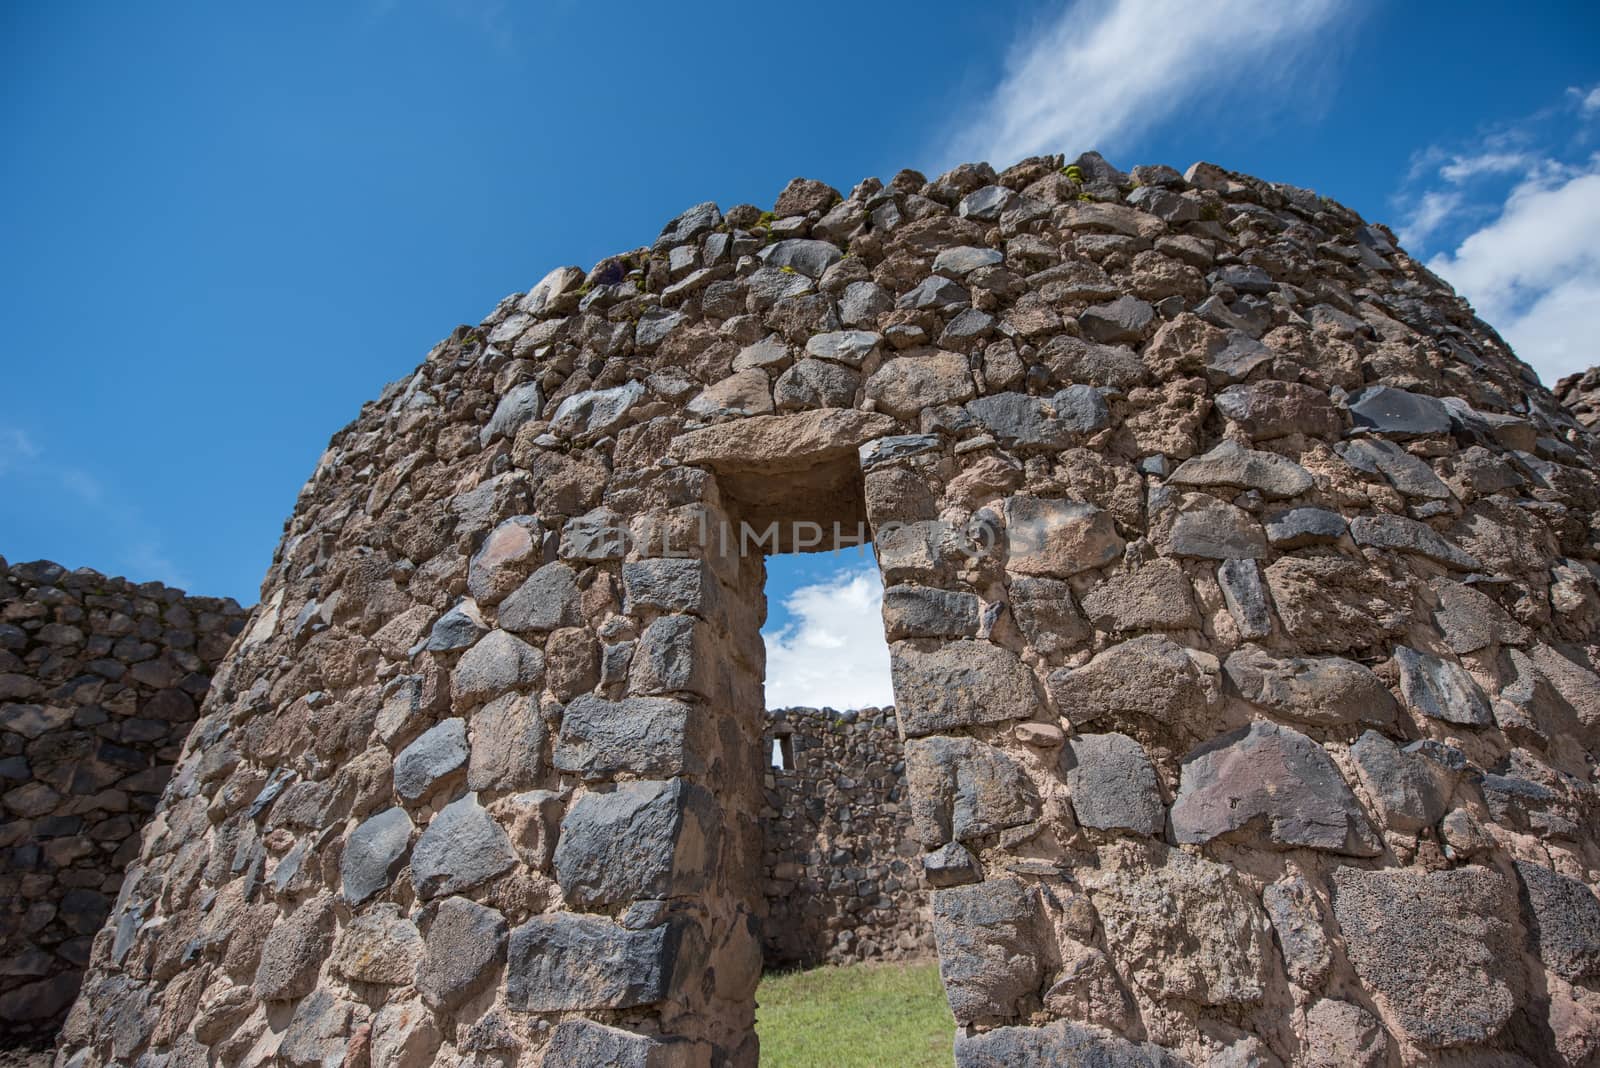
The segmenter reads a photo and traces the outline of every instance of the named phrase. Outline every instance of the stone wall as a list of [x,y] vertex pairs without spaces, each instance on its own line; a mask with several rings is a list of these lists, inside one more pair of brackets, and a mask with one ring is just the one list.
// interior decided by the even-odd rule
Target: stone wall
[[766,809],[762,812],[764,892],[767,908],[763,932],[763,956],[768,968],[922,957],[933,952],[928,894],[921,877],[920,851],[912,837],[902,746],[892,708],[851,710],[792,708],[769,711],[764,752],[772,752],[774,743],[789,767],[769,766],[766,777]]
[[246,617],[233,600],[192,597],[154,582],[140,585],[85,569],[72,571],[45,561],[10,565],[0,558],[0,835],[0,1046],[52,1035],[77,992],[93,938],[112,909],[126,864],[137,854],[140,830],[153,811],[217,665]]
[[849,194],[797,179],[771,207],[694,205],[645,246],[584,269],[564,267],[449,337],[334,438],[296,504],[249,628],[223,664],[105,928],[61,1041],[73,1068],[143,1063],[591,1066],[600,1062],[753,1068],[760,944],[765,552],[802,547],[799,526],[757,549],[718,536],[740,525],[866,523],[876,554],[912,811],[961,1068],[1054,1063],[1590,1065],[1600,1049],[1600,786],[1600,446],[1463,301],[1378,227],[1324,196],[1210,166],[1117,168],[1094,154],[863,180]]
[[1600,367],[1592,367],[1583,372],[1567,376],[1559,380],[1554,391],[1556,395],[1569,411],[1573,412],[1579,422],[1593,428],[1600,420]]

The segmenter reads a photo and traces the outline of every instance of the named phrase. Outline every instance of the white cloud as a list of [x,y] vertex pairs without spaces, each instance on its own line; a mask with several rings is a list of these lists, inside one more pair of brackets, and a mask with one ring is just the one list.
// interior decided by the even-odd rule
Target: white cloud
[[1424,194],[1408,221],[1398,230],[1397,235],[1402,245],[1410,247],[1421,246],[1432,233],[1460,207],[1462,199],[1460,193],[1433,191]]
[[1439,169],[1439,173],[1446,181],[1456,184],[1461,184],[1472,178],[1484,175],[1512,173],[1527,168],[1533,161],[1527,154],[1516,152],[1490,152],[1474,156],[1457,156]]
[[1600,112],[1600,85],[1587,91],[1575,87],[1568,90],[1569,94],[1578,100],[1580,109],[1585,114]]
[[4,474],[10,470],[21,467],[39,456],[41,451],[24,430],[18,428],[0,427],[0,474]]
[[1472,302],[1479,314],[1500,331],[1522,359],[1533,366],[1547,386],[1563,375],[1600,363],[1600,350],[1593,323],[1600,300],[1600,155],[1575,168],[1547,162],[1513,188],[1491,222],[1465,237],[1453,251],[1436,255],[1427,265]]
[[1084,150],[1112,148],[1224,84],[1248,80],[1256,87],[1279,80],[1295,66],[1298,51],[1347,6],[1328,0],[1283,3],[1276,0],[1076,0],[1019,42],[1007,62],[1001,82],[955,138],[951,150],[958,159],[987,159],[1001,168],[1028,156],[1057,152],[1072,156]]
[[798,588],[782,602],[796,622],[764,635],[767,655],[766,703],[769,708],[801,706],[846,709],[887,706],[893,703],[888,651],[881,618],[882,584],[875,566],[841,572],[831,580]]

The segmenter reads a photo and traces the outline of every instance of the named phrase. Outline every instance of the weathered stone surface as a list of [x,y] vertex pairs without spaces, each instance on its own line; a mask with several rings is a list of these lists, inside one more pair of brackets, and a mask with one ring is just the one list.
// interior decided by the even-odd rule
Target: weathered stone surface
[[1166,560],[1157,560],[1142,565],[1136,570],[1116,574],[1098,584],[1083,596],[1083,610],[1097,630],[1117,633],[1137,632],[1142,630],[1199,629],[1200,620],[1189,581],[1177,563]]
[[518,634],[547,632],[561,627],[575,625],[579,622],[579,598],[576,573],[567,563],[549,563],[537,570],[499,605],[497,623],[503,630]]
[[296,1006],[277,1050],[278,1063],[293,1068],[327,1068],[344,1064],[358,1010],[358,1004],[337,997],[329,991],[319,989],[313,992]]
[[[408,1065],[433,1063],[435,1054],[443,1040],[432,1014],[425,1006],[412,1000],[387,1004],[377,1013],[371,1025],[368,1061],[373,1068],[403,1068]],[[360,1049],[357,1038],[352,1044]]]
[[1149,329],[1154,318],[1154,311],[1149,303],[1128,294],[1108,303],[1090,307],[1078,318],[1084,335],[1102,343],[1140,342]]
[[1207,494],[1188,493],[1167,502],[1156,518],[1152,539],[1163,553],[1178,556],[1220,560],[1265,558],[1268,554],[1262,526],[1244,510]]
[[1399,669],[1401,690],[1407,705],[1425,716],[1467,726],[1489,726],[1494,720],[1489,700],[1477,683],[1460,664],[1403,646],[1397,646],[1394,653],[1396,665]]
[[1009,582],[1010,609],[1013,617],[1030,644],[1043,655],[1052,656],[1084,643],[1091,636],[1091,629],[1080,613],[1072,596],[1071,587],[1064,581],[1041,577],[1015,577]]
[[1433,616],[1444,635],[1446,643],[1456,654],[1472,653],[1495,644],[1520,645],[1527,643],[1531,636],[1529,629],[1518,623],[1494,600],[1476,588],[1440,577],[1429,583],[1440,602]]
[[1376,803],[1384,822],[1390,829],[1410,833],[1432,826],[1443,816],[1447,797],[1429,761],[1408,751],[1403,751],[1395,742],[1369,729],[1351,747],[1350,752],[1366,790]]
[[848,330],[817,334],[808,339],[805,347],[808,354],[820,360],[829,361],[858,369],[882,346],[883,338],[879,333],[857,330]]
[[1410,599],[1404,586],[1392,582],[1342,555],[1283,555],[1266,568],[1265,573],[1272,600],[1287,633],[1308,653],[1338,652],[1365,649],[1402,630],[1410,617]]
[[1327,753],[1311,739],[1287,727],[1256,720],[1250,727],[1223,735],[1185,757],[1180,786],[1170,814],[1175,838],[1179,843],[1202,843],[1243,832],[1271,848],[1305,847],[1357,856],[1374,856],[1382,849],[1362,810]]
[[1032,674],[1012,652],[987,642],[962,640],[948,643],[929,652],[903,641],[891,646],[891,673],[903,728],[908,736],[915,737],[961,727],[1031,718],[1039,703]]
[[1106,565],[1120,557],[1124,546],[1110,514],[1094,506],[1073,501],[1047,499],[1021,495],[1008,498],[1004,504],[1008,553],[1006,569],[1015,574],[1065,577]]
[[1019,765],[998,749],[970,738],[935,737],[910,740],[906,746],[907,782],[911,789],[912,831],[924,848],[933,849],[951,841],[969,842],[1033,820],[1040,814],[1038,793]]
[[479,803],[476,794],[468,794],[440,810],[427,825],[413,849],[411,863],[413,883],[423,897],[432,897],[455,893],[480,884],[509,869],[517,861],[505,832]]
[[1135,740],[1123,734],[1079,734],[1069,739],[1063,749],[1061,763],[1076,817],[1080,825],[1100,830],[1120,830],[1155,836],[1162,834],[1166,819],[1166,812],[1156,774],[1142,746]]
[[388,887],[396,875],[405,857],[414,825],[403,808],[392,807],[368,818],[351,832],[340,861],[342,896],[352,904],[360,904]]
[[1036,995],[1045,971],[1038,949],[1043,917],[1033,891],[1015,879],[992,879],[981,883],[938,890],[933,893],[934,933],[939,952],[941,974],[951,1010],[959,1023],[979,1019],[1011,1019],[1021,1014],[1028,1000]]
[[1297,496],[1308,491],[1314,483],[1311,474],[1299,465],[1276,454],[1246,449],[1231,441],[1225,441],[1203,455],[1185,461],[1167,478],[1170,484],[1199,487],[1232,487],[1256,490],[1269,499],[1281,499]]
[[1327,974],[1333,962],[1331,941],[1324,925],[1322,906],[1306,877],[1294,873],[1266,886],[1262,892],[1262,902],[1276,934],[1289,978],[1300,987],[1314,989]]
[[732,470],[795,470],[853,454],[864,442],[894,433],[899,425],[887,416],[855,410],[823,410],[789,415],[750,417],[679,435],[671,440],[669,454],[682,463]]
[[472,742],[467,772],[467,789],[474,791],[526,788],[539,782],[545,775],[545,742],[548,731],[534,697],[511,692],[493,700],[477,711],[472,718]]
[[538,561],[542,539],[542,532],[536,519],[530,516],[517,516],[496,526],[472,558],[468,569],[468,591],[478,605],[495,606],[516,589]]
[[1414,1041],[1428,1048],[1444,1048],[1482,1043],[1502,1031],[1516,1005],[1517,970],[1504,967],[1512,949],[1505,919],[1513,906],[1505,879],[1489,868],[1470,866],[1448,871],[1337,869],[1333,875],[1333,907],[1351,962],[1361,980],[1374,992],[1385,1015]]
[[696,1068],[702,1061],[689,1043],[662,1040],[612,1027],[581,1018],[565,1020],[552,1031],[540,1068],[588,1068],[603,1065],[613,1068]]
[[1102,851],[1100,868],[1083,870],[1082,877],[1103,925],[1108,946],[1124,973],[1155,999],[1183,999],[1205,1005],[1247,1005],[1259,1002],[1265,994],[1268,963],[1273,952],[1269,925],[1259,906],[1227,867],[1156,844],[1118,843]]
[[332,954],[330,969],[335,974],[356,982],[398,986],[412,983],[415,977],[415,967],[423,952],[422,937],[415,925],[403,915],[398,905],[382,901],[355,916],[340,930]]
[[1258,563],[1253,559],[1230,559],[1218,566],[1217,579],[1226,605],[1241,636],[1251,640],[1265,638],[1272,633],[1272,619],[1270,601]]
[[606,778],[623,771],[645,776],[668,777],[685,773],[696,766],[691,755],[689,725],[695,710],[688,703],[668,698],[628,698],[617,703],[585,694],[566,705],[552,763],[561,770],[576,773],[587,779]]
[[405,800],[414,801],[425,796],[465,767],[468,756],[468,749],[465,720],[452,718],[443,721],[422,734],[395,757],[393,769],[395,791]]
[[768,267],[788,268],[812,278],[820,278],[826,270],[841,259],[843,254],[838,247],[828,242],[806,239],[788,239],[774,243],[761,250],[759,256]]
[[845,367],[819,359],[803,359],[782,373],[773,388],[773,396],[777,409],[785,411],[810,408],[848,408],[853,402],[860,384],[860,375]]
[[1106,402],[1098,390],[1088,386],[1079,385],[1066,387],[1051,397],[1036,397],[1021,393],[1002,393],[985,396],[969,401],[965,407],[968,414],[1004,444],[1027,449],[1060,450],[1109,425],[1110,415]]
[[332,896],[322,895],[302,903],[275,924],[263,947],[260,963],[255,973],[253,986],[257,995],[265,1001],[280,1001],[300,998],[315,989],[318,972],[332,945],[335,919]]
[[1128,640],[1097,655],[1081,668],[1057,670],[1047,680],[1062,715],[1079,728],[1110,718],[1117,723],[1150,719],[1180,728],[1203,711],[1212,699],[1201,673],[1185,649],[1164,636],[1150,635]]
[[1531,862],[1515,860],[1514,864],[1529,920],[1529,928],[1540,958],[1549,970],[1569,981],[1577,981],[1600,975],[1600,903],[1593,890],[1582,882]]
[[1364,1009],[1350,1002],[1328,998],[1320,998],[1306,1010],[1304,1062],[1307,1068],[1378,1068],[1387,1063],[1388,1037],[1380,1021]]
[[1339,454],[1354,467],[1370,474],[1380,474],[1405,496],[1425,500],[1449,500],[1452,496],[1450,489],[1437,475],[1428,463],[1409,453],[1393,442],[1378,438],[1358,438],[1341,444]]
[[492,970],[504,960],[507,931],[506,919],[497,911],[462,897],[448,897],[438,903],[426,923],[422,954],[416,969],[416,987],[426,1004],[436,1009],[451,1009],[477,992],[486,984]]
[[715,862],[720,815],[711,794],[702,788],[678,779],[625,784],[608,793],[585,793],[567,812],[554,856],[555,874],[568,900],[580,906],[593,907],[645,899],[661,899],[693,893],[703,885],[705,870]]
[[603,917],[560,913],[537,916],[511,931],[505,984],[507,1004],[516,1011],[557,1012],[628,1008],[660,1002],[672,993],[687,938],[684,927],[670,923],[642,929],[626,929]]
[[1400,516],[1384,515],[1380,516],[1359,516],[1350,521],[1350,533],[1359,545],[1415,553],[1442,564],[1462,570],[1472,570],[1481,566],[1475,558],[1450,542],[1426,524]]
[[1181,1068],[1186,1063],[1152,1043],[1135,1043],[1106,1030],[1062,1020],[1036,1027],[1004,1027],[969,1035],[958,1033],[955,1044],[955,1068]]
[[928,355],[895,358],[887,361],[867,379],[864,389],[866,398],[876,403],[879,409],[899,418],[913,419],[926,407],[964,402],[973,398],[975,391],[966,356],[955,353],[935,352]]
[[489,421],[480,432],[480,445],[486,446],[497,438],[514,438],[518,429],[525,423],[537,418],[543,407],[544,402],[539,385],[530,381],[514,387],[501,397]]
[[927,587],[903,585],[886,588],[883,597],[883,614],[887,639],[943,637],[957,638],[974,636],[979,627],[979,603],[976,595]]
[[1277,659],[1253,644],[1230,653],[1223,665],[1226,676],[1244,699],[1278,716],[1320,726],[1335,726],[1361,722],[1382,726],[1393,722],[1399,706],[1385,684],[1369,669],[1356,662],[1338,657]]
[[507,691],[528,688],[543,675],[543,653],[504,630],[496,630],[481,639],[461,657],[451,677],[452,695],[455,706],[461,708],[493,699]]
[[1299,383],[1268,380],[1247,385],[1235,385],[1221,391],[1214,400],[1218,411],[1241,427],[1257,442],[1293,434],[1324,437],[1338,435],[1343,428],[1342,420],[1325,392]]
[[629,676],[629,693],[637,695],[692,694],[702,697],[712,697],[715,691],[714,669],[717,657],[717,648],[708,624],[691,615],[660,616],[646,628],[634,653]]
[[1374,432],[1400,438],[1447,434],[1451,424],[1447,408],[1436,398],[1387,386],[1380,385],[1363,389],[1351,399],[1349,409],[1356,426],[1371,428]]
[[1293,508],[1269,516],[1264,527],[1268,540],[1275,548],[1292,549],[1309,545],[1330,544],[1337,542],[1347,531],[1347,523],[1338,513],[1310,506]]

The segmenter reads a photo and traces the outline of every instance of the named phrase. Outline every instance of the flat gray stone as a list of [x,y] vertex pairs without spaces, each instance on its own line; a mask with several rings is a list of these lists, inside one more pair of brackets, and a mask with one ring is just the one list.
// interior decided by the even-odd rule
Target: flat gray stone
[[1524,645],[1532,639],[1528,628],[1517,622],[1494,600],[1476,588],[1440,577],[1431,581],[1430,586],[1440,602],[1433,617],[1443,633],[1447,645],[1457,654],[1471,653],[1495,644]]
[[716,609],[718,587],[716,578],[704,561],[685,558],[655,558],[623,563],[624,613],[637,615],[643,607],[660,612],[687,612],[705,617]]
[[901,725],[908,736],[916,737],[960,727],[1032,718],[1038,704],[1032,673],[1012,652],[985,641],[951,641],[931,651],[921,651],[902,641],[891,646],[891,671]]
[[1000,750],[971,738],[938,736],[909,740],[905,747],[906,779],[911,791],[911,832],[926,849],[933,849],[951,841],[968,842],[1038,819],[1040,808],[1037,792],[1019,765]]
[[1009,605],[1013,617],[1030,645],[1043,656],[1053,656],[1084,644],[1092,635],[1092,630],[1082,616],[1072,596],[1070,585],[1064,581],[1042,577],[1014,577],[1008,585]]
[[509,946],[505,998],[510,1009],[527,1012],[561,1012],[631,1008],[658,1003],[672,995],[687,927],[675,923],[642,929],[627,929],[604,917],[561,912],[536,916],[512,931]]
[[479,432],[480,445],[485,447],[499,437],[514,438],[518,429],[524,424],[538,418],[544,403],[539,385],[535,382],[528,382],[514,387],[501,397],[489,421]]
[[700,889],[715,858],[720,816],[710,792],[680,779],[623,784],[610,793],[586,793],[567,811],[554,856],[554,869],[567,901],[581,907],[595,907],[646,899],[662,899],[690,894]]
[[1401,438],[1448,434],[1451,424],[1448,408],[1434,397],[1380,385],[1363,389],[1352,397],[1349,408],[1356,426],[1370,428],[1375,432]]
[[547,770],[544,754],[548,730],[534,695],[510,693],[488,702],[473,715],[472,724],[473,741],[467,769],[467,788],[473,791],[524,789],[537,785],[544,777]]
[[1110,1031],[1062,1020],[1040,1026],[1009,1026],[969,1035],[957,1033],[954,1052],[956,1068],[1187,1068],[1188,1062],[1152,1043],[1135,1043]]
[[479,805],[476,794],[469,793],[436,813],[418,840],[412,852],[412,880],[420,896],[427,898],[456,893],[478,885],[506,871],[517,862],[507,834],[486,810]]
[[405,809],[392,807],[370,817],[357,826],[348,838],[340,861],[341,893],[347,902],[358,905],[389,887],[402,866],[414,826]]
[[1376,803],[1381,817],[1390,829],[1404,833],[1412,833],[1436,825],[1445,813],[1445,796],[1431,763],[1421,756],[1402,750],[1399,745],[1375,731],[1367,730],[1350,748],[1350,753],[1367,792]]
[[1003,263],[1004,255],[996,249],[971,246],[958,246],[941,250],[935,259],[933,267],[934,273],[959,278],[983,267],[996,266]]
[[461,657],[451,676],[452,695],[455,707],[462,708],[492,699],[512,690],[521,690],[530,687],[543,676],[544,662],[543,653],[505,630],[494,630],[481,639]]
[[962,638],[976,635],[979,623],[979,600],[974,594],[917,586],[901,585],[890,587],[884,591],[882,608],[887,640],[896,641],[905,638],[940,637]]
[[1275,548],[1290,549],[1313,545],[1336,543],[1347,532],[1347,522],[1337,513],[1316,507],[1302,506],[1268,516],[1265,525],[1267,539]]
[[616,702],[585,694],[567,703],[553,757],[555,767],[590,780],[609,778],[621,771],[660,779],[692,771],[688,733],[693,706],[671,698],[629,698]]
[[1218,567],[1217,578],[1227,607],[1235,622],[1241,636],[1248,640],[1266,638],[1272,631],[1272,620],[1270,598],[1257,563],[1255,559],[1234,559],[1225,561]]
[[1043,978],[1044,964],[1039,952],[1043,930],[1043,916],[1033,891],[1016,879],[1000,878],[974,884],[935,890],[932,895],[933,929],[949,1006],[958,1023],[980,1018],[1013,1018],[1019,1015],[1024,999],[1036,994]]
[[767,266],[781,269],[786,267],[810,278],[819,278],[834,264],[843,258],[843,253],[838,247],[828,242],[811,239],[793,238],[779,241],[761,250],[757,255]]
[[1143,748],[1136,740],[1119,733],[1080,734],[1068,739],[1062,751],[1061,763],[1075,814],[1080,825],[1099,830],[1120,830],[1159,837],[1165,827],[1166,811],[1155,771]]
[[1147,630],[1199,629],[1200,619],[1189,580],[1175,561],[1159,559],[1141,564],[1136,570],[1119,572],[1096,584],[1082,598],[1083,611],[1098,630],[1115,633],[1129,633]]
[[539,568],[498,606],[497,621],[499,628],[515,633],[543,633],[563,627],[576,625],[580,622],[579,595],[576,572],[566,564],[557,562]]
[[1131,295],[1124,295],[1108,303],[1089,307],[1078,317],[1084,336],[1099,342],[1111,344],[1141,342],[1154,320],[1154,309],[1149,303]]
[[1478,560],[1450,542],[1425,523],[1395,515],[1357,516],[1350,523],[1350,531],[1357,544],[1378,548],[1415,553],[1442,564],[1461,570],[1476,570],[1481,566]]
[[1403,646],[1396,646],[1394,658],[1399,669],[1402,694],[1408,706],[1428,717],[1462,725],[1483,727],[1493,724],[1493,713],[1489,700],[1477,683],[1460,664]]
[[1014,574],[1067,577],[1103,566],[1121,557],[1124,544],[1109,513],[1093,505],[1075,501],[1041,498],[1028,495],[1015,495],[1006,499],[1004,506],[1007,548],[1007,570]]
[[834,362],[858,370],[867,359],[881,348],[883,337],[879,333],[857,330],[846,330],[815,334],[807,340],[805,348],[808,355],[821,360]]
[[1243,831],[1275,848],[1304,847],[1356,856],[1373,856],[1381,852],[1381,843],[1328,754],[1311,739],[1290,728],[1258,720],[1249,727],[1220,736],[1188,755],[1183,761],[1179,791],[1169,814],[1177,843],[1198,844]]
[[1205,488],[1222,486],[1256,490],[1269,499],[1280,499],[1298,496],[1313,488],[1314,480],[1310,473],[1292,461],[1272,453],[1247,449],[1231,441],[1224,441],[1203,455],[1184,461],[1166,480],[1172,484]]
[[417,967],[415,986],[427,1005],[436,1010],[451,1010],[484,988],[495,968],[505,959],[507,922],[500,912],[462,897],[448,897],[436,905],[424,932],[423,953]]
[[476,606],[468,602],[461,602],[449,609],[434,623],[424,647],[427,651],[446,652],[469,648],[481,638],[488,630],[476,610]]
[[1038,397],[1016,392],[987,395],[968,402],[965,409],[974,419],[1003,444],[1012,447],[1058,450],[1066,448],[1110,424],[1109,412],[1100,391],[1088,386],[1074,386],[1060,391],[1052,397]]
[[468,747],[465,720],[450,717],[426,731],[396,756],[393,765],[394,788],[397,794],[408,801],[419,800],[465,767],[468,757]]
[[[550,431],[562,437],[587,437],[608,435],[618,429],[628,420],[630,411],[646,394],[645,384],[636,380],[608,389],[581,391],[563,400],[552,417]],[[648,348],[652,347],[685,320],[681,315],[671,313],[641,317],[637,330],[640,343]]]
[[1276,658],[1255,646],[1246,646],[1228,655],[1223,671],[1243,698],[1276,716],[1327,727],[1363,722],[1381,726],[1392,725],[1400,707],[1377,674],[1360,664],[1340,657],[1310,658]]
[[708,624],[691,615],[664,615],[648,624],[640,639],[631,664],[629,679],[629,694],[652,696],[680,693],[689,693],[704,698],[716,697],[716,683],[712,676],[717,654],[717,646]]
[[1379,438],[1356,438],[1340,444],[1336,450],[1351,466],[1370,474],[1381,474],[1401,493],[1408,497],[1425,500],[1450,500],[1453,495],[1450,489],[1437,475],[1428,463],[1404,450],[1394,442]]
[[544,1051],[540,1068],[692,1068],[693,1049],[688,1043],[654,1038],[579,1018],[565,1020],[556,1026]]
[[1204,493],[1185,493],[1169,504],[1156,518],[1154,537],[1160,550],[1168,555],[1218,560],[1265,558],[1268,554],[1265,536],[1260,524],[1249,513],[1238,507]]
[[263,945],[261,957],[254,979],[254,992],[264,1001],[283,1001],[301,998],[315,989],[320,969],[332,946],[335,920],[332,896],[324,894],[301,903],[293,912],[277,921]]
[[941,310],[966,306],[972,302],[969,290],[950,279],[932,274],[899,298],[896,306],[903,308]]
[[1323,909],[1309,883],[1303,876],[1294,873],[1264,887],[1262,894],[1262,903],[1276,933],[1290,979],[1302,988],[1315,989],[1331,968],[1333,956],[1332,944],[1324,926]]
[[1209,698],[1204,678],[1184,648],[1163,635],[1145,635],[1119,643],[1095,655],[1086,665],[1056,670],[1047,679],[1057,705],[1077,730],[1108,717],[1118,722],[1153,720],[1183,731],[1207,709]]
[[781,375],[773,387],[773,398],[777,409],[783,411],[823,408],[850,408],[860,386],[860,374],[848,368],[822,359],[801,359]]

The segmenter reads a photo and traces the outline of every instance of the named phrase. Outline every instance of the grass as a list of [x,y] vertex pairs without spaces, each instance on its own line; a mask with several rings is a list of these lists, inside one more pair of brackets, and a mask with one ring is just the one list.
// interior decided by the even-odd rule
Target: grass
[[757,1032],[761,1040],[761,1068],[946,1068],[951,1063],[954,1026],[935,962],[904,964],[863,964],[765,975],[758,988]]

